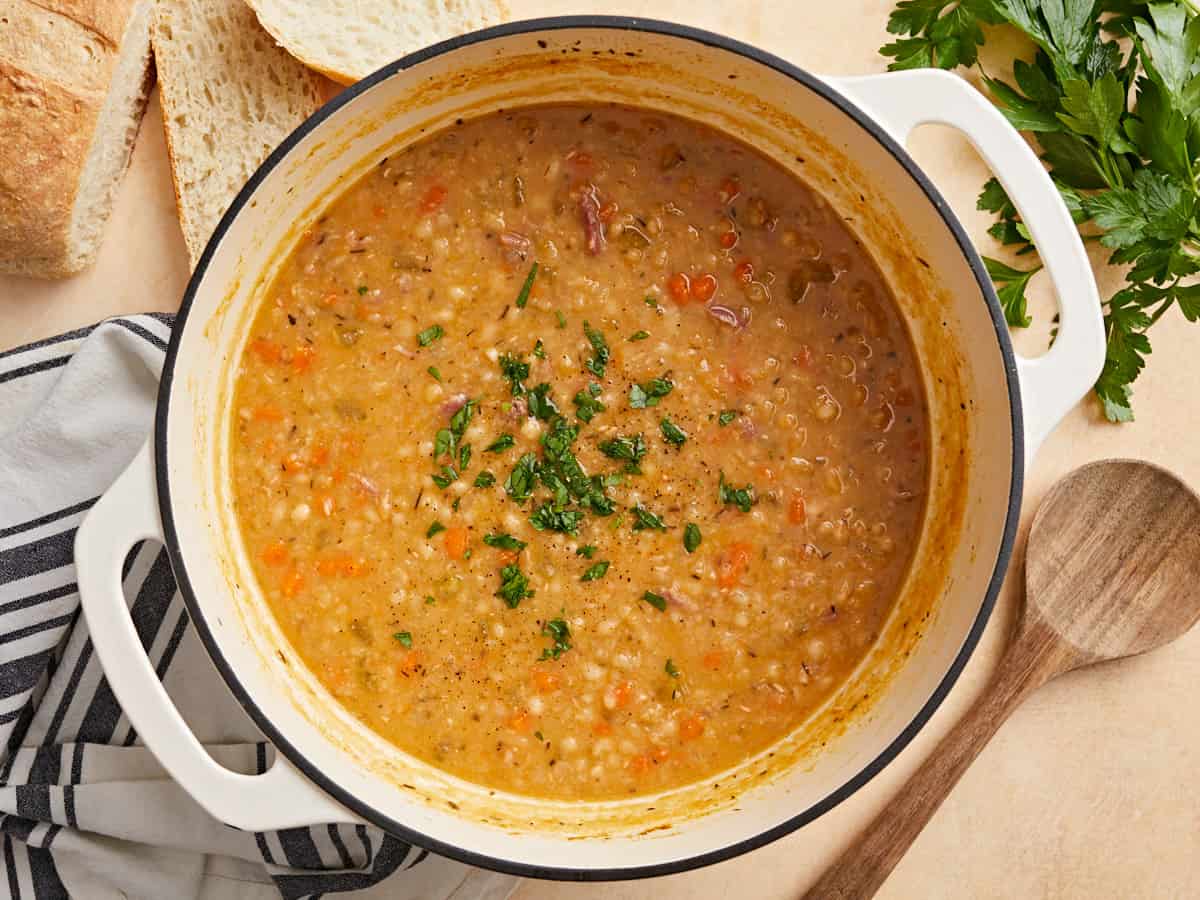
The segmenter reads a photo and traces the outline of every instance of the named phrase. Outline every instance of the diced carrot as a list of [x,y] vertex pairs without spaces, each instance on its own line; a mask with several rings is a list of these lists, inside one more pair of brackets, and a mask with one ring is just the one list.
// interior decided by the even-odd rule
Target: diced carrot
[[738,233],[732,229],[721,234],[719,240],[720,246],[724,249],[732,249],[738,244]]
[[423,665],[424,655],[422,651],[418,650],[407,650],[397,665],[397,671],[400,675],[405,677],[417,673]]
[[519,733],[527,733],[532,729],[533,723],[533,716],[526,710],[522,709],[510,717],[507,724],[509,728]]
[[444,544],[447,555],[453,560],[461,560],[467,548],[468,540],[468,528],[461,526],[447,528],[445,533]]
[[420,204],[420,211],[427,214],[437,211],[443,205],[448,193],[446,187],[439,185],[433,185],[427,191]]
[[702,665],[707,669],[715,671],[720,669],[723,663],[723,653],[718,650],[712,650],[705,653],[702,659]]
[[499,561],[502,565],[515,565],[519,558],[519,553],[514,550],[503,550],[498,553]]
[[262,550],[260,554],[261,561],[265,564],[273,566],[278,566],[286,563],[289,557],[287,544],[281,541],[277,541],[269,545]]
[[717,290],[718,284],[716,277],[710,273],[705,273],[696,278],[692,279],[690,286],[690,294],[693,299],[700,302],[706,302],[714,296]]
[[690,297],[690,280],[687,275],[681,272],[677,272],[668,277],[666,286],[668,291],[677,304],[683,305],[687,303]]
[[617,708],[622,708],[628,705],[633,695],[634,685],[629,680],[617,683],[612,689],[612,694]]
[[736,279],[744,283],[751,283],[754,279],[754,270],[753,265],[748,259],[744,259],[737,264],[734,270],[734,274]]
[[263,421],[278,422],[283,420],[284,414],[282,410],[273,405],[267,404],[256,408],[253,413],[253,418],[258,421]]
[[278,363],[281,358],[281,348],[277,345],[262,338],[256,338],[250,344],[250,350],[258,356],[261,361],[268,363]]
[[336,292],[327,292],[321,297],[320,302],[322,306],[329,307],[334,305],[338,302],[339,296]]
[[373,209],[373,215],[377,218],[381,218],[385,217],[386,213],[386,208],[382,205],[376,205]]
[[591,730],[593,735],[599,737],[607,736],[612,734],[613,729],[610,723],[604,719],[598,719],[593,725]]
[[743,542],[734,542],[717,558],[717,577],[718,585],[722,588],[730,588],[736,585],[747,568],[751,557],[752,549],[750,545]]
[[295,372],[299,374],[307,372],[311,367],[316,354],[315,350],[311,347],[306,345],[297,348],[293,353],[292,363],[292,367]]
[[640,754],[630,758],[627,763],[627,767],[637,774],[644,774],[650,771],[653,766],[653,762],[649,754]]
[[329,459],[329,448],[324,444],[317,444],[312,449],[310,453],[309,460],[312,465],[317,467],[325,465]]
[[288,598],[295,598],[304,587],[305,580],[303,574],[293,568],[284,578],[281,584],[281,589],[284,596]]
[[544,694],[553,692],[559,688],[561,681],[560,677],[556,673],[547,670],[541,667],[535,667],[532,676],[534,686],[538,693]]
[[719,188],[718,195],[721,202],[725,204],[730,203],[740,195],[741,189],[739,181],[736,178],[730,177],[723,180]]
[[806,504],[803,495],[799,492],[795,492],[793,495],[789,504],[788,515],[788,519],[791,524],[803,524],[806,520]]
[[651,757],[656,763],[661,764],[666,762],[670,756],[670,751],[664,747],[657,747],[652,750]]
[[679,730],[681,740],[687,742],[698,738],[705,732],[705,722],[700,716],[694,715],[686,716],[680,723]]
[[319,560],[316,565],[317,574],[323,577],[341,576],[346,577],[355,577],[365,573],[366,569],[365,561],[361,558],[357,559],[346,553],[336,553]]

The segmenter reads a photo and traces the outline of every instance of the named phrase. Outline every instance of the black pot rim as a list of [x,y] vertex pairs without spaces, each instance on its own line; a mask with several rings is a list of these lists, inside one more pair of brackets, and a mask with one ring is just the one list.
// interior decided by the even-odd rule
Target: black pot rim
[[[388,64],[341,93],[306,120],[274,150],[243,187],[216,228],[186,288],[163,365],[154,428],[157,491],[166,549],[189,615],[211,659],[237,700],[262,732],[288,760],[330,796],[361,817],[404,840],[463,863],[518,876],[569,881],[602,881],[666,876],[723,861],[771,843],[821,816],[865,785],[908,745],[945,699],[972,654],[989,619],[1013,551],[1024,479],[1023,416],[1015,358],[1001,307],[979,255],[944,198],[912,158],[877,122],[824,82],[787,61],[745,43],[707,31],[675,23],[625,16],[586,15],[549,17],[512,22],[443,41]],[[1012,425],[1012,476],[1004,530],[995,566],[980,609],[949,669],[915,717],[887,747],[842,786],[788,820],[750,837],[702,854],[649,865],[588,869],[534,864],[493,857],[436,840],[384,814],[327,777],[282,735],[240,682],[213,635],[187,573],[174,520],[169,480],[167,429],[176,357],[193,302],[216,247],[257,187],[303,138],[347,103],[399,72],[438,56],[491,39],[568,29],[602,29],[643,32],[682,39],[739,55],[786,76],[823,97],[872,135],[903,167],[933,205],[953,235],[987,303],[1004,363]]]

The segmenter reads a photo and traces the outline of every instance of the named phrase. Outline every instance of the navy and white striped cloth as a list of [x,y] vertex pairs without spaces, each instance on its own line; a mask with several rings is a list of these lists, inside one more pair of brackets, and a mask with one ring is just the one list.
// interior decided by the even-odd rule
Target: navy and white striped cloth
[[[143,745],[108,687],[80,613],[72,556],[75,530],[91,505],[132,458],[151,428],[156,388],[171,324],[169,315],[141,315],[119,318],[0,354],[0,849],[4,862],[0,894],[18,900],[138,898],[148,900],[259,900],[347,893],[356,900],[503,900],[514,890],[517,880],[432,856],[376,829],[351,825],[332,825],[250,834],[215,821],[175,784]],[[164,684],[184,716],[217,760],[242,772],[265,771],[273,751],[220,681],[195,636],[162,547],[145,542],[126,559],[124,585],[138,633]]]

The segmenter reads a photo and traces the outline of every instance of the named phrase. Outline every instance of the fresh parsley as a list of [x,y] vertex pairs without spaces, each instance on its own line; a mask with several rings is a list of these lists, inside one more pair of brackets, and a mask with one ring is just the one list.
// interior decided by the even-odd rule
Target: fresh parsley
[[515,445],[515,440],[512,434],[508,433],[503,433],[483,450],[484,452],[493,453],[497,453],[509,449]]
[[407,631],[400,632],[394,633],[393,637],[403,646],[408,649],[411,649],[413,645],[413,641],[411,633]]
[[[1200,216],[1200,22],[1194,4],[1080,0],[1035,3],[1025,0],[903,0],[892,13],[887,28],[898,39],[881,49],[893,68],[976,66],[986,35],[981,25],[1003,24],[1015,29],[1036,46],[1034,60],[1013,62],[1013,84],[981,74],[999,108],[1013,126],[1035,136],[1062,199],[1087,240],[1097,240],[1111,251],[1109,263],[1124,268],[1125,285],[1102,302],[1107,342],[1105,365],[1094,388],[1105,416],[1115,422],[1132,420],[1132,387],[1152,350],[1147,331],[1174,306],[1191,322],[1200,318]],[[998,218],[990,233],[1017,256],[1037,257],[1029,231],[1001,185],[994,178],[986,183],[976,205]],[[1041,264],[1016,266],[985,258],[1010,326],[1030,325],[1025,291]]]
[[504,485],[507,493],[515,502],[522,503],[530,497],[536,484],[539,467],[537,457],[532,453],[526,453],[518,461],[510,473]]
[[590,423],[595,416],[601,412],[605,411],[606,407],[598,398],[602,391],[599,384],[592,382],[584,389],[579,390],[573,399],[573,401],[577,408],[576,413],[577,418],[586,423]]
[[432,480],[440,489],[445,490],[452,483],[458,479],[459,475],[458,471],[451,466],[447,465],[443,465],[439,473],[432,476]]
[[664,417],[660,422],[660,429],[664,439],[669,443],[676,447],[680,447],[687,441],[687,434],[671,421],[669,417]]
[[649,604],[661,612],[665,612],[667,605],[666,599],[661,595],[648,590],[643,593],[642,599]]
[[599,443],[599,449],[605,456],[626,462],[626,471],[633,473],[639,472],[638,465],[647,452],[647,447],[643,436],[639,433],[638,435],[617,437]]
[[540,338],[536,342],[532,351],[532,355],[536,358],[544,360],[546,356],[544,345]]
[[633,531],[651,530],[666,531],[667,527],[660,517],[639,504],[631,508],[634,518]]
[[585,362],[585,367],[598,378],[604,378],[607,365],[611,357],[610,349],[602,333],[591,327],[589,322],[585,321],[583,326],[584,333],[593,349],[593,356]]
[[566,328],[567,321],[565,316],[560,310],[555,310],[555,314],[557,326],[560,330]]
[[683,544],[686,551],[690,554],[696,552],[702,541],[702,534],[700,529],[695,523],[688,523],[685,527],[683,537]]
[[748,513],[756,501],[756,496],[753,486],[749,484],[741,488],[736,488],[727,482],[723,472],[720,473],[718,498],[722,505],[735,505],[742,513]]
[[499,357],[498,364],[502,374],[510,383],[512,397],[520,396],[525,393],[524,380],[528,378],[530,373],[530,365],[518,357],[510,354],[503,354]]
[[670,394],[674,387],[673,382],[665,375],[640,384],[636,384],[631,388],[629,396],[630,406],[635,409],[647,408],[657,406],[662,398]]
[[583,582],[595,581],[603,577],[607,572],[610,566],[610,561],[604,560],[596,563],[589,567],[582,575],[580,579]]
[[528,544],[506,533],[489,533],[483,539],[485,544],[492,547],[509,551],[522,551]]
[[547,501],[538,506],[530,516],[530,522],[534,528],[540,531],[552,531],[575,535],[583,519],[582,511],[566,508],[552,501]]
[[552,387],[547,383],[541,383],[528,392],[526,398],[530,414],[543,421],[550,421],[562,414],[551,396]]
[[516,608],[520,603],[522,599],[533,597],[535,592],[528,588],[528,579],[516,565],[506,565],[500,570],[501,585],[495,596],[502,598],[509,608]]
[[367,285],[359,285],[357,288],[357,292],[359,296],[363,296],[367,293],[369,289]]
[[472,485],[477,488],[488,488],[493,486],[496,482],[496,476],[491,471],[485,470],[481,470],[477,475]]
[[426,532],[426,538],[430,539],[439,533],[446,530],[446,526],[439,521],[434,521],[428,528]]
[[445,332],[442,326],[435,324],[419,332],[417,336],[418,342],[421,347],[426,347],[443,337]]
[[438,382],[442,382],[442,377],[440,372],[438,368],[432,365],[427,368],[427,372],[434,380]]
[[647,339],[651,336],[646,330],[640,330],[629,336],[627,340],[630,342],[639,342]]
[[664,668],[665,673],[672,678],[678,679],[680,677],[681,673],[677,666],[673,662],[671,658],[667,658]]
[[553,646],[543,649],[540,659],[544,660],[551,659],[557,659],[564,653],[572,649],[571,634],[568,624],[563,618],[548,620],[542,627],[541,634],[553,641]]
[[718,423],[720,427],[725,427],[733,422],[738,417],[739,413],[738,411],[730,409],[722,410],[718,416]]
[[593,558],[598,548],[593,545],[585,545],[576,549],[575,554],[582,557],[589,559]]
[[539,270],[539,264],[534,262],[520,290],[516,299],[516,306],[522,309],[526,306],[536,277]]

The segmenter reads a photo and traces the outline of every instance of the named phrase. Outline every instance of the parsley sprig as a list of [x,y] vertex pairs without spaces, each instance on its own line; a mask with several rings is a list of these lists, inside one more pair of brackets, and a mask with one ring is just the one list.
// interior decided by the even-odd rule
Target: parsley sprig
[[[1132,421],[1131,388],[1151,351],[1147,330],[1175,305],[1189,322],[1200,319],[1200,236],[1200,21],[1193,6],[1179,2],[1144,3],[1127,0],[1060,0],[1034,3],[1026,0],[902,0],[891,14],[887,29],[899,38],[881,49],[893,69],[975,66],[986,37],[981,24],[1012,25],[1037,46],[1033,62],[1014,61],[1013,84],[983,75],[1000,109],[1015,128],[1035,134],[1061,196],[1087,240],[1097,240],[1111,251],[1109,263],[1125,267],[1125,285],[1103,303],[1107,348],[1105,366],[1094,388],[1108,420]],[[998,218],[990,233],[1020,256],[1036,255],[1028,230],[1000,184],[994,178],[985,185],[977,205]],[[986,262],[1011,326],[1030,325],[1024,290],[1041,265],[1017,268],[988,258]]]

